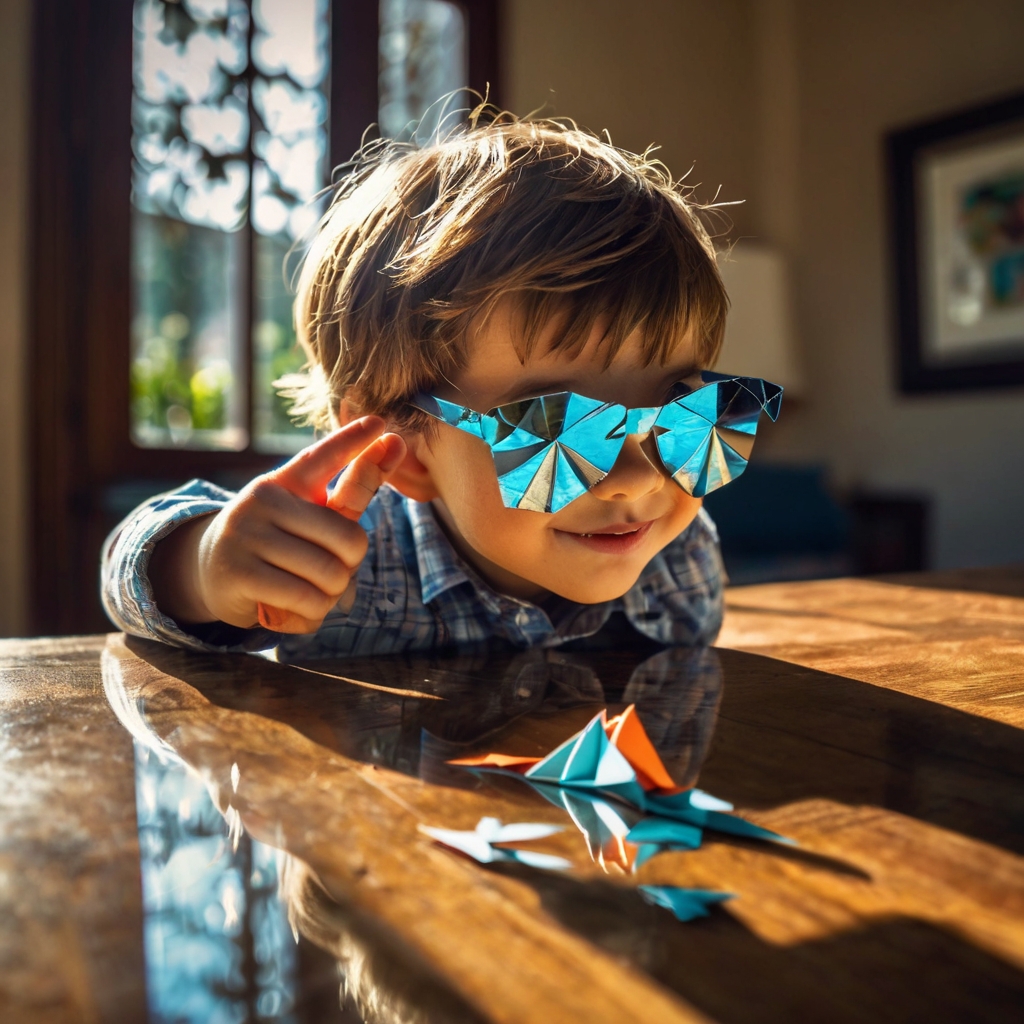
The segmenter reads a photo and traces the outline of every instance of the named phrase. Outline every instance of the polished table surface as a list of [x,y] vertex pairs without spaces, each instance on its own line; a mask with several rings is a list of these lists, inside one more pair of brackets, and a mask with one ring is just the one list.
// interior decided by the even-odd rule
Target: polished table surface
[[[715,649],[672,652],[610,638],[608,650],[459,654],[284,666],[256,657],[195,655],[119,636],[0,642],[0,1020],[5,1022],[262,1021],[589,1021],[1018,1021],[1024,1011],[1024,568],[872,579],[822,581],[731,589],[723,632]],[[791,848],[707,834],[700,850],[661,853],[632,874],[609,848],[595,859],[567,814],[517,780],[454,769],[448,760],[481,751],[541,754],[580,728],[600,708],[618,709],[633,702],[676,781],[732,801],[743,816],[799,841]],[[484,816],[567,825],[558,835],[529,845],[572,861],[567,872],[543,872],[515,864],[480,865],[430,842],[418,824],[469,830]],[[637,884],[693,886],[736,894],[704,919],[683,923],[637,896]]]

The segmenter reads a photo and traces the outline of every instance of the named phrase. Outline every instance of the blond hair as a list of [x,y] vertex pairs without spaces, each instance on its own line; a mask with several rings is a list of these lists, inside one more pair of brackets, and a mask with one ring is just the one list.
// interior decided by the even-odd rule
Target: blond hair
[[296,415],[324,428],[343,398],[354,411],[375,413],[420,429],[419,415],[405,404],[412,395],[453,376],[465,360],[468,329],[482,322],[502,299],[513,297],[520,319],[517,352],[525,360],[543,326],[557,316],[563,326],[551,347],[578,354],[599,317],[607,321],[602,343],[608,363],[630,333],[641,330],[643,359],[663,361],[688,332],[701,366],[711,366],[720,348],[728,301],[717,270],[712,242],[691,196],[650,153],[632,154],[568,123],[517,118],[481,104],[460,129],[424,147],[383,139],[365,145],[349,166],[307,252],[299,278],[295,309],[297,336],[309,359],[307,373],[280,381]]

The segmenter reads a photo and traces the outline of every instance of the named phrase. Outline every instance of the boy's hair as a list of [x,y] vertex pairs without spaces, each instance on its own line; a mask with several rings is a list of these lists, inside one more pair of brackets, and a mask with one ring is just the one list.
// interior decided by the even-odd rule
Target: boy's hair
[[522,120],[480,105],[460,129],[422,148],[386,139],[368,143],[354,159],[314,237],[300,273],[295,310],[297,335],[309,359],[307,373],[281,380],[282,393],[293,400],[293,414],[324,428],[343,398],[356,413],[376,413],[413,429],[423,429],[425,417],[405,404],[412,395],[452,376],[464,362],[467,331],[482,322],[502,299],[513,297],[520,321],[516,350],[525,360],[543,326],[554,316],[564,325],[551,347],[578,354],[598,317],[608,318],[602,346],[609,364],[627,335],[640,328],[644,359],[664,361],[689,329],[699,365],[711,366],[720,349],[728,301],[716,265],[713,245],[689,194],[650,153],[635,155],[575,127],[550,120]]

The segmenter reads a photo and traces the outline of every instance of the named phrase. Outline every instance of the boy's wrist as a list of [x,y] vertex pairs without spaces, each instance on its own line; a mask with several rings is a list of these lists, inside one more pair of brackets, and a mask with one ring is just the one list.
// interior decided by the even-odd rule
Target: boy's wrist
[[198,624],[216,621],[217,617],[209,609],[201,594],[199,575],[199,551],[202,540],[216,513],[209,513],[187,521],[157,543],[151,556],[148,573],[158,611],[180,624]]

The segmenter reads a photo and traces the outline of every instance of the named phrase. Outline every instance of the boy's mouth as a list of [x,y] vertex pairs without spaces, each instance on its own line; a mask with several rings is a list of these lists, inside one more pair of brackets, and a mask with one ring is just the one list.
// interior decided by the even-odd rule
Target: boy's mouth
[[626,554],[640,546],[646,537],[654,521],[615,524],[588,532],[573,532],[561,530],[555,532],[575,543],[579,543],[592,550],[610,554]]

